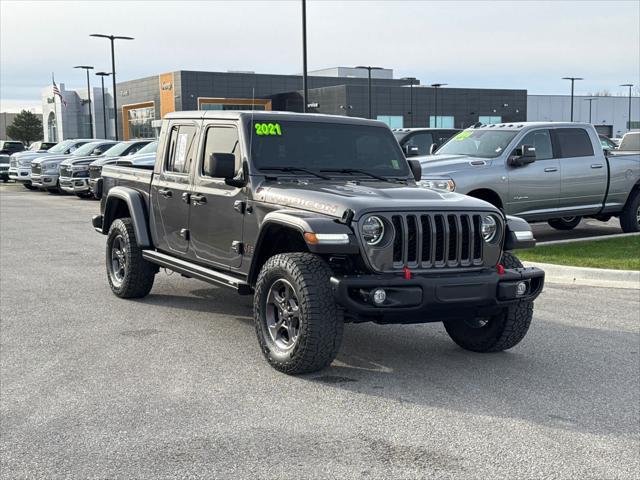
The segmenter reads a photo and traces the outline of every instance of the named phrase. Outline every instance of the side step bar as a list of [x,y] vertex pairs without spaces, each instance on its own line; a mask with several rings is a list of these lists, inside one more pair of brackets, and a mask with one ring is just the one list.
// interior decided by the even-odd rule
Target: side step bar
[[244,281],[232,276],[183,260],[152,250],[143,250],[142,255],[145,260],[176,272],[188,277],[198,279],[210,283],[225,286],[236,290],[240,294],[245,295],[253,293],[251,287]]

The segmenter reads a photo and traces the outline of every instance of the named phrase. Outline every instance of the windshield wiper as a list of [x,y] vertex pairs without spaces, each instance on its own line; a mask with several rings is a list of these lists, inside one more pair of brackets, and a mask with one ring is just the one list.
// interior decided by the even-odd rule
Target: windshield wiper
[[260,167],[260,170],[269,170],[287,172],[293,172],[297,171],[307,173],[309,174],[325,180],[330,180],[330,177],[323,175],[308,169],[296,167],[282,166],[276,166],[272,167]]
[[347,168],[345,169],[323,169],[319,171],[324,172],[347,173],[355,173],[364,174],[381,181],[389,182],[390,179],[371,173],[365,170],[357,169]]

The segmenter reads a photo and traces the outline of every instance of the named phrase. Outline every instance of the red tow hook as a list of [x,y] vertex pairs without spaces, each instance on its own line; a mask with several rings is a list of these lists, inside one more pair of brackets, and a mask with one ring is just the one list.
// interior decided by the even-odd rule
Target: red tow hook
[[412,276],[410,269],[406,266],[404,266],[403,271],[405,280],[411,280]]
[[503,265],[498,263],[497,265],[496,263],[496,268],[498,275],[504,275],[505,271],[505,269]]

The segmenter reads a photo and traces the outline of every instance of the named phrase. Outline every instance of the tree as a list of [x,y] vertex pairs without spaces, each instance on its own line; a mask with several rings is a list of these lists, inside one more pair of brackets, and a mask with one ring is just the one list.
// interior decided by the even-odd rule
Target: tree
[[7,136],[15,140],[22,141],[25,145],[29,145],[31,142],[43,139],[43,130],[42,121],[34,113],[24,110],[22,110],[14,119],[11,125],[7,126],[6,130]]

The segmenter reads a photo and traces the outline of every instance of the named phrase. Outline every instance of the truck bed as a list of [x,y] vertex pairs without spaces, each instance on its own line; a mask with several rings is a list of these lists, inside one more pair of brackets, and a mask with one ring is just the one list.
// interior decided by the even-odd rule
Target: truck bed
[[128,187],[137,190],[143,195],[147,208],[149,205],[149,196],[150,188],[153,176],[153,171],[144,167],[109,165],[105,165],[102,170],[103,186],[103,191],[102,198],[105,199],[109,190],[114,187],[118,186],[123,187]]

